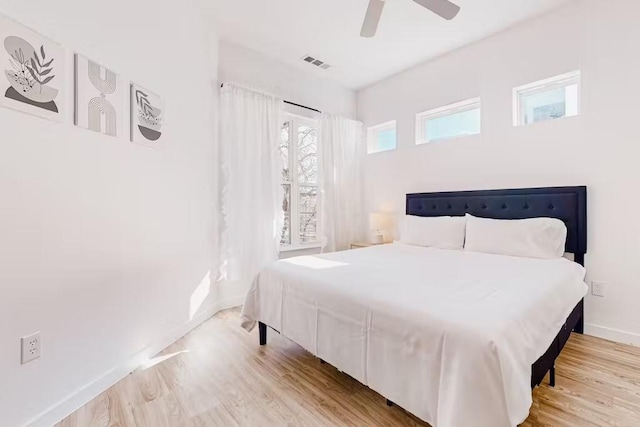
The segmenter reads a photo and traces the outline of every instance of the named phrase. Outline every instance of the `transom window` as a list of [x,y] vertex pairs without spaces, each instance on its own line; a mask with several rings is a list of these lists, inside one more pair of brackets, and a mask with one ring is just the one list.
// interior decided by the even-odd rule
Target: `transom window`
[[422,144],[442,140],[477,134],[481,133],[481,115],[480,98],[474,98],[416,114],[416,144]]
[[318,163],[317,159],[318,137],[318,124],[315,120],[287,114],[281,130],[280,156],[282,163],[282,184],[284,191],[282,206],[284,217],[284,224],[281,232],[280,241],[283,246],[295,247],[319,243],[317,202],[318,198]]
[[367,128],[367,138],[368,154],[392,150],[396,149],[396,122],[395,120]]
[[514,126],[524,125],[549,120],[580,115],[580,70],[569,73],[521,86],[514,89]]

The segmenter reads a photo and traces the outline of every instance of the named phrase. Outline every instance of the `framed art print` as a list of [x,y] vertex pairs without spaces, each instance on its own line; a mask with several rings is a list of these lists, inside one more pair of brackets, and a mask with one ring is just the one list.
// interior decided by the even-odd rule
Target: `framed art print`
[[0,14],[0,39],[3,43],[3,48],[0,52],[0,62],[3,75],[0,79],[0,105],[41,117],[56,121],[62,121],[64,114],[66,90],[65,86],[66,76],[64,50],[59,44],[16,22],[11,19]]
[[132,82],[130,89],[130,109],[131,115],[130,119],[131,129],[131,141],[137,143],[157,148],[163,132],[163,102],[160,96]]
[[81,55],[76,53],[75,58],[75,124],[80,127],[114,137],[121,136],[124,118],[123,93],[121,77],[111,70]]

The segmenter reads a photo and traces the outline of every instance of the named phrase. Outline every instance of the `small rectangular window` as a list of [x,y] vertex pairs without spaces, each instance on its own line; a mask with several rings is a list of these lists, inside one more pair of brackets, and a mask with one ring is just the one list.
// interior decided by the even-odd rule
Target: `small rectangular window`
[[396,149],[396,122],[395,120],[368,128],[367,134],[368,148],[368,152],[369,154],[392,150]]
[[475,98],[416,114],[416,144],[422,144],[442,140],[477,134],[481,133],[481,113],[480,98]]
[[513,90],[514,114],[514,127],[554,119],[576,116],[580,114],[580,70],[557,76],[518,87]]

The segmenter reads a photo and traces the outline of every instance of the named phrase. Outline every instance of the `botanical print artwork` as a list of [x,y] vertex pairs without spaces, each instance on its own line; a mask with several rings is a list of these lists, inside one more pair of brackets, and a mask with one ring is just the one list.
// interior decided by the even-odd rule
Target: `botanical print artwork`
[[121,130],[123,115],[123,109],[121,79],[116,73],[79,54],[75,54],[75,124],[80,127],[111,136],[118,136]]
[[[56,77],[53,72],[53,58],[45,62],[47,58],[43,44],[37,52],[25,39],[14,36],[5,37],[4,44],[6,50],[11,56],[10,62],[13,70],[6,70],[5,74],[11,85],[5,93],[5,97],[58,113],[58,107],[54,101],[58,94],[58,90],[46,85]],[[42,60],[38,59],[41,54]]]
[[148,145],[152,145],[159,140],[162,134],[163,114],[163,108],[162,99],[157,95],[135,84],[131,84],[131,141],[134,142]]
[[65,76],[64,67],[63,49],[54,42],[19,24],[4,16],[0,15],[0,38],[3,42],[4,48],[0,54],[0,59],[5,79],[0,78],[0,105],[12,108],[35,115],[56,120],[62,120],[61,110],[64,106],[63,98]]

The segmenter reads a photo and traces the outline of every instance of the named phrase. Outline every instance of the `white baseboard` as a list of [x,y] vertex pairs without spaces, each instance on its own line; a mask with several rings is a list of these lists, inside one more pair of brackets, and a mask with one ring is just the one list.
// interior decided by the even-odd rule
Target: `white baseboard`
[[245,295],[218,302],[189,321],[173,330],[166,336],[134,355],[130,359],[119,365],[114,367],[98,378],[60,401],[33,418],[27,425],[31,427],[51,427],[80,408],[94,398],[125,377],[147,360],[182,337],[218,312],[222,310],[242,305]]
[[585,326],[585,334],[601,338],[620,343],[633,345],[634,346],[640,346],[640,334],[634,333],[613,328],[611,328],[599,325],[586,323]]

